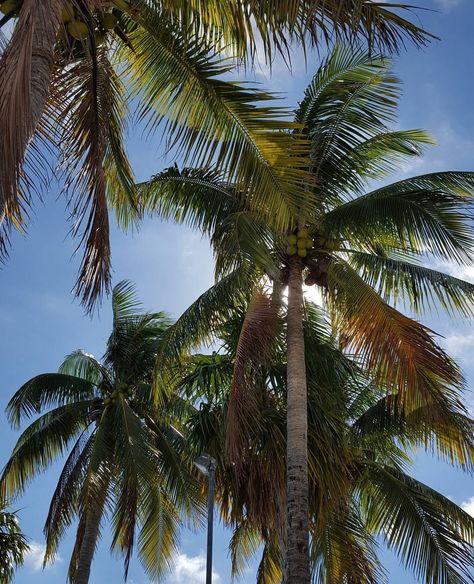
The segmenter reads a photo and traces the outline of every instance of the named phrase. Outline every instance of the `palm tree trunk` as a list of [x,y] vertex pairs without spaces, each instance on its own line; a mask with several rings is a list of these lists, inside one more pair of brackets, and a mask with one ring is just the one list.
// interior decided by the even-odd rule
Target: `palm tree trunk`
[[95,551],[100,529],[101,513],[99,512],[95,513],[91,512],[88,516],[85,529],[78,560],[77,568],[74,580],[74,584],[88,584],[89,580],[92,562]]
[[7,48],[0,59],[0,134],[2,138],[2,147],[0,157],[0,221],[3,220],[6,208],[10,205],[14,207],[16,202],[17,188],[26,151],[45,109],[53,68],[54,48],[61,19],[61,11],[65,0],[24,0],[18,19]]
[[310,584],[309,547],[308,469],[307,438],[307,395],[303,322],[302,264],[298,257],[292,256],[290,260],[289,286],[287,316],[287,531],[286,560],[286,584]]

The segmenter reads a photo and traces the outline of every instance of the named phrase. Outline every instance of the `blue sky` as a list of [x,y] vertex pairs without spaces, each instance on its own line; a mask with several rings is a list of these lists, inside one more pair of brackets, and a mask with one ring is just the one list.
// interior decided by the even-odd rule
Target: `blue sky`
[[[69,237],[64,203],[53,186],[42,205],[38,204],[27,237],[15,237],[11,258],[0,272],[0,322],[1,340],[0,363],[0,412],[14,391],[25,381],[38,373],[56,370],[64,355],[77,347],[97,356],[101,356],[111,323],[109,306],[106,299],[99,315],[90,320],[70,295],[78,264],[78,258],[71,258],[74,246]],[[431,132],[438,139],[438,146],[429,150],[423,160],[401,170],[400,176],[449,169],[474,170],[474,110],[471,105],[474,86],[472,73],[474,4],[471,0],[426,0],[417,4],[437,10],[421,14],[423,25],[443,39],[422,51],[411,48],[395,60],[395,70],[405,83],[399,123],[402,128],[421,127]],[[176,316],[212,283],[212,260],[207,243],[195,232],[147,219],[138,233],[126,234],[114,229],[112,236],[115,283],[125,278],[134,281],[146,308],[165,310]],[[22,499],[17,502],[24,530],[34,543],[25,567],[19,571],[16,580],[18,584],[54,584],[64,582],[72,541],[72,532],[65,540],[56,563],[44,572],[38,569],[43,540],[42,526],[59,467],[55,466],[36,480]],[[417,457],[416,476],[467,507],[474,495],[474,486],[470,478],[420,453]],[[424,320],[443,336],[442,342],[460,361],[470,386],[474,385],[474,329],[469,322],[451,321],[442,315],[435,314]],[[205,533],[182,532],[182,548],[174,571],[165,584],[199,584],[204,581],[205,566],[204,559]],[[296,59],[292,77],[282,64],[276,64],[270,80],[265,69],[257,70],[256,78],[274,90],[287,93],[287,104],[295,104],[318,64],[318,55],[312,54],[306,70],[302,59]],[[163,159],[158,138],[148,143],[131,134],[130,152],[138,179],[145,179],[172,161]],[[98,584],[112,578],[121,580],[121,563],[108,552],[109,541],[106,532],[93,566],[91,584]],[[228,584],[230,580],[226,547],[229,536],[218,526],[214,567],[218,584]],[[4,420],[0,425],[0,466],[6,461],[17,436]],[[400,567],[396,559],[388,553],[385,557],[391,583],[413,584],[415,580]],[[149,584],[137,561],[133,562],[130,573],[131,584]],[[455,274],[474,281],[474,267]],[[241,581],[247,583],[255,582],[253,566]],[[474,393],[465,397],[474,405]],[[473,498],[469,509],[474,513]]]

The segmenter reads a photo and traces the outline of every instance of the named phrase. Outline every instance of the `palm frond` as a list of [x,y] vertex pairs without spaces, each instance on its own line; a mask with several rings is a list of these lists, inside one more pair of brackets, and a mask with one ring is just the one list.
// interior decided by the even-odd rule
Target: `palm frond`
[[408,569],[412,571],[417,579],[428,584],[445,584],[450,581],[459,584],[469,584],[472,580],[472,568],[474,564],[474,519],[451,501],[425,485],[400,472],[368,463],[359,481],[363,490],[362,496],[370,528],[381,533],[388,547],[394,550]]
[[254,431],[258,424],[259,414],[257,390],[257,385],[262,382],[259,372],[260,368],[271,363],[274,352],[275,340],[278,332],[280,303],[269,297],[262,289],[257,289],[250,300],[240,333],[235,356],[232,384],[230,389],[227,416],[226,441],[226,455],[230,461],[239,461],[239,454],[245,447],[250,431]]
[[322,230],[330,236],[337,239],[341,237],[360,249],[375,248],[390,249],[394,248],[415,253],[428,253],[444,260],[465,264],[472,261],[474,243],[469,225],[470,217],[469,207],[474,189],[474,174],[466,172],[442,172],[407,179],[381,188],[337,207],[326,214],[323,221]]
[[307,163],[306,156],[308,147],[304,136],[286,131],[295,128],[284,109],[272,106],[272,96],[257,89],[221,79],[228,72],[231,65],[198,40],[188,38],[184,32],[171,25],[164,19],[151,13],[143,16],[140,26],[132,36],[134,52],[126,50],[124,56],[129,62],[128,73],[132,76],[136,93],[142,102],[141,117],[154,127],[164,120],[169,147],[176,147],[176,154],[184,158],[184,162],[197,167],[215,163],[221,173],[243,190],[252,189],[251,208],[265,214],[268,220],[283,229],[290,225],[292,213],[296,212],[300,203],[306,198],[306,206],[311,207],[311,201],[301,186],[306,174]]
[[350,252],[349,262],[360,273],[361,277],[383,297],[386,302],[393,300],[394,304],[398,301],[406,303],[411,310],[419,313],[427,309],[436,310],[440,307],[453,316],[459,314],[467,318],[473,317],[474,311],[474,284],[459,279],[442,272],[394,258],[360,252]]
[[85,249],[75,290],[88,311],[92,310],[97,299],[110,289],[110,257],[108,199],[113,203],[119,218],[124,223],[134,214],[133,187],[133,177],[123,146],[123,128],[122,113],[123,89],[117,75],[111,65],[104,47],[97,47],[92,44],[84,57],[63,70],[55,83],[56,100],[59,104],[59,116],[62,122],[61,144],[70,195],[74,200],[72,212],[74,235],[81,231],[79,248],[84,243]]
[[0,481],[0,493],[2,497],[8,499],[23,492],[34,477],[48,468],[52,461],[65,452],[71,442],[75,440],[90,425],[89,414],[93,403],[90,399],[58,407],[43,415],[33,422],[20,436],[9,460],[5,466]]
[[379,383],[387,384],[388,392],[395,391],[408,413],[424,405],[432,403],[448,404],[455,410],[463,411],[459,399],[459,387],[462,387],[462,377],[457,367],[441,348],[436,345],[429,330],[417,322],[405,316],[384,302],[374,290],[360,278],[346,262],[334,259],[329,268],[330,287],[332,291],[331,301],[338,310],[338,321],[341,335]]
[[7,416],[11,424],[18,427],[23,418],[27,418],[40,413],[45,408],[55,405],[73,404],[82,400],[93,399],[96,395],[96,388],[90,381],[70,375],[59,373],[49,373],[34,377],[21,387],[10,400],[6,409]]

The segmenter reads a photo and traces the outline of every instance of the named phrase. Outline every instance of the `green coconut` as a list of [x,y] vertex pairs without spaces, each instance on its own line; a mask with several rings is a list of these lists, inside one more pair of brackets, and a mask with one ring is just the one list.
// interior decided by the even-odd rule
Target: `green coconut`
[[298,238],[300,238],[304,239],[309,237],[309,233],[308,228],[304,227],[303,227],[298,230]]
[[311,249],[313,246],[313,240],[311,238],[307,238],[306,241],[306,247],[307,249]]
[[290,234],[287,238],[288,243],[293,246],[297,244],[297,236],[293,234]]
[[89,31],[88,27],[83,21],[79,20],[73,20],[67,24],[67,29],[69,33],[74,39],[79,40],[84,40],[87,38]]
[[116,15],[111,12],[109,12],[104,14],[101,20],[101,22],[104,28],[107,29],[111,30],[115,28],[118,24],[118,19]]
[[286,250],[288,255],[293,255],[297,252],[297,248],[294,246],[290,246],[286,248],[288,249]]
[[307,249],[305,248],[298,248],[297,252],[299,257],[302,258],[306,257],[307,255]]

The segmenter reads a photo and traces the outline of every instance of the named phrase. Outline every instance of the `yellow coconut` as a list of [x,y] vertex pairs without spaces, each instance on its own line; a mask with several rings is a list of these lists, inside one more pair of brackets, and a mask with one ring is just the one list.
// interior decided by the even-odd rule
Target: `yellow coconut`
[[0,9],[3,14],[7,15],[15,11],[18,7],[18,1],[16,0],[4,0],[4,1],[0,3]]
[[307,249],[305,248],[298,248],[297,252],[299,257],[303,258],[307,256]]
[[110,30],[115,28],[118,24],[118,19],[115,14],[114,14],[110,12],[104,14],[101,20],[103,27]]
[[299,249],[305,249],[306,247],[306,238],[298,238],[297,243],[298,250]]
[[68,32],[74,39],[79,40],[83,40],[87,38],[89,31],[87,25],[83,21],[79,20],[73,20],[67,24],[67,28]]
[[112,3],[118,8],[123,11],[128,11],[130,8],[130,3],[125,0],[112,0]]
[[69,2],[63,7],[61,16],[62,20],[63,23],[66,24],[70,22],[74,19],[74,9],[72,5],[73,4]]
[[306,247],[307,249],[311,249],[313,246],[313,240],[311,238],[307,238],[305,241],[306,243]]
[[309,232],[307,228],[305,227],[303,227],[298,230],[298,237],[301,238],[308,238],[309,236]]
[[287,240],[290,245],[296,245],[297,241],[297,236],[293,234],[290,234],[287,238]]

